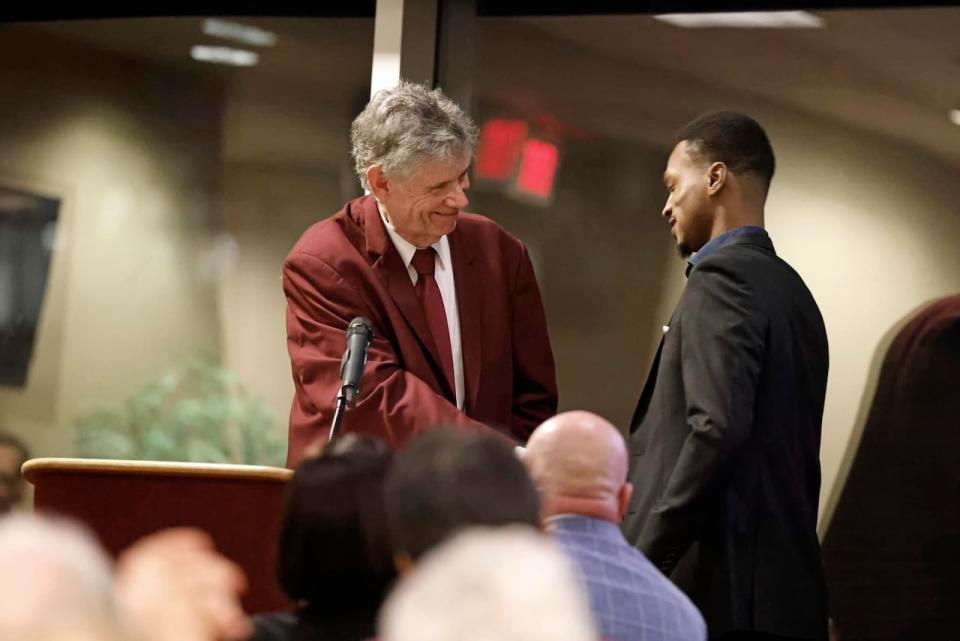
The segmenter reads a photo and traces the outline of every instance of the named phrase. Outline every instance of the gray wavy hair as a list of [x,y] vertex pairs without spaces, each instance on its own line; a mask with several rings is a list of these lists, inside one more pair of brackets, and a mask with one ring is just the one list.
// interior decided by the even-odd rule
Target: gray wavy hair
[[370,189],[365,173],[372,165],[380,165],[388,176],[403,180],[410,177],[420,163],[429,159],[455,160],[472,154],[478,135],[477,127],[469,115],[439,89],[431,89],[419,84],[402,81],[399,86],[377,92],[364,109],[354,120],[351,127],[351,154],[354,160],[355,170],[364,189]]

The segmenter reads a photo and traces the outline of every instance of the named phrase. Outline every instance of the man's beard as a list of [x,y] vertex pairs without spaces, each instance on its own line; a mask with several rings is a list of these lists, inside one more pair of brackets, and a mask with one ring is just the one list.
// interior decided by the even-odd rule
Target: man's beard
[[677,252],[681,258],[685,260],[689,258],[694,252],[693,250],[689,248],[686,244],[678,242],[676,246]]

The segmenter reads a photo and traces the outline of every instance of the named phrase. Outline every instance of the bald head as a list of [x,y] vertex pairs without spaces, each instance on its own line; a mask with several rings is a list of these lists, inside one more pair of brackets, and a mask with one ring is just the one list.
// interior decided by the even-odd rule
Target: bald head
[[558,414],[538,427],[528,441],[524,460],[542,497],[544,517],[562,513],[582,514],[616,522],[621,518],[632,489],[626,481],[628,458],[624,440],[617,428],[601,417],[583,410]]

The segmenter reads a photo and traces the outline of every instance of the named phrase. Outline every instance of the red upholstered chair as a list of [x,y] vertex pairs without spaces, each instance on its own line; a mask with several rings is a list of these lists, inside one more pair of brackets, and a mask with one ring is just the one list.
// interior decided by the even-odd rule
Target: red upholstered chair
[[142,536],[173,526],[191,526],[204,530],[212,536],[219,551],[239,565],[248,577],[249,589],[243,601],[246,611],[253,613],[283,609],[290,605],[276,582],[276,547],[283,514],[285,494],[292,470],[258,466],[86,459],[42,458],[28,461],[23,466],[24,477],[34,486],[34,506],[37,511],[51,511],[76,518],[92,529],[107,550],[114,556]]

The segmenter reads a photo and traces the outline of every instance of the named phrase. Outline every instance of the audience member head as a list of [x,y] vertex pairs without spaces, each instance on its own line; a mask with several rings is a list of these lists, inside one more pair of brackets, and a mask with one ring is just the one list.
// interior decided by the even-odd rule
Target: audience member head
[[669,222],[681,255],[688,255],[699,250],[708,241],[726,231],[747,225],[763,226],[763,208],[775,167],[775,158],[768,138],[762,127],[750,117],[734,111],[718,111],[705,114],[690,122],[679,131],[663,177],[669,194],[661,215]]
[[0,518],[0,639],[24,641],[240,641],[249,637],[250,625],[240,603],[240,594],[247,586],[242,572],[235,564],[217,553],[208,534],[188,527],[167,530],[144,537],[119,555],[115,576],[108,558],[93,537],[82,526],[64,518],[23,514]]
[[355,168],[363,187],[370,190],[380,204],[382,213],[402,237],[419,247],[427,247],[455,229],[459,213],[468,203],[466,193],[470,186],[467,171],[477,139],[477,129],[472,119],[440,90],[402,81],[398,86],[377,92],[351,125],[351,142]]
[[616,522],[620,521],[627,507],[632,491],[632,485],[626,481],[628,460],[624,438],[614,426],[600,416],[584,411],[573,411],[560,414],[546,421],[535,430],[528,441],[524,461],[540,493],[543,518],[565,513],[579,514]]
[[331,441],[318,457],[306,459],[298,466],[291,482],[280,540],[278,566],[280,583],[291,598],[307,601],[312,609],[329,610],[376,608],[383,600],[395,576],[383,501],[383,482],[392,457],[390,449],[380,440],[347,433]]
[[29,459],[29,454],[24,444],[19,440],[11,435],[0,432],[0,514],[4,514],[14,508],[22,499],[24,491],[24,481],[21,474],[21,468],[24,462]]
[[501,528],[476,528],[465,531],[426,555],[415,571],[405,575],[385,604],[378,626],[381,640],[388,641],[592,641],[597,638],[586,596],[568,559],[550,540],[531,528],[518,525]]
[[110,562],[91,534],[75,523],[57,518],[20,514],[0,518],[0,638],[21,641],[113,641],[120,638],[120,620],[114,600]]
[[394,550],[398,564],[402,568],[457,531],[468,526],[496,526],[519,523],[537,527],[539,523],[539,502],[536,490],[523,465],[517,458],[511,445],[497,436],[442,426],[426,433],[397,454],[386,481],[386,506]]

